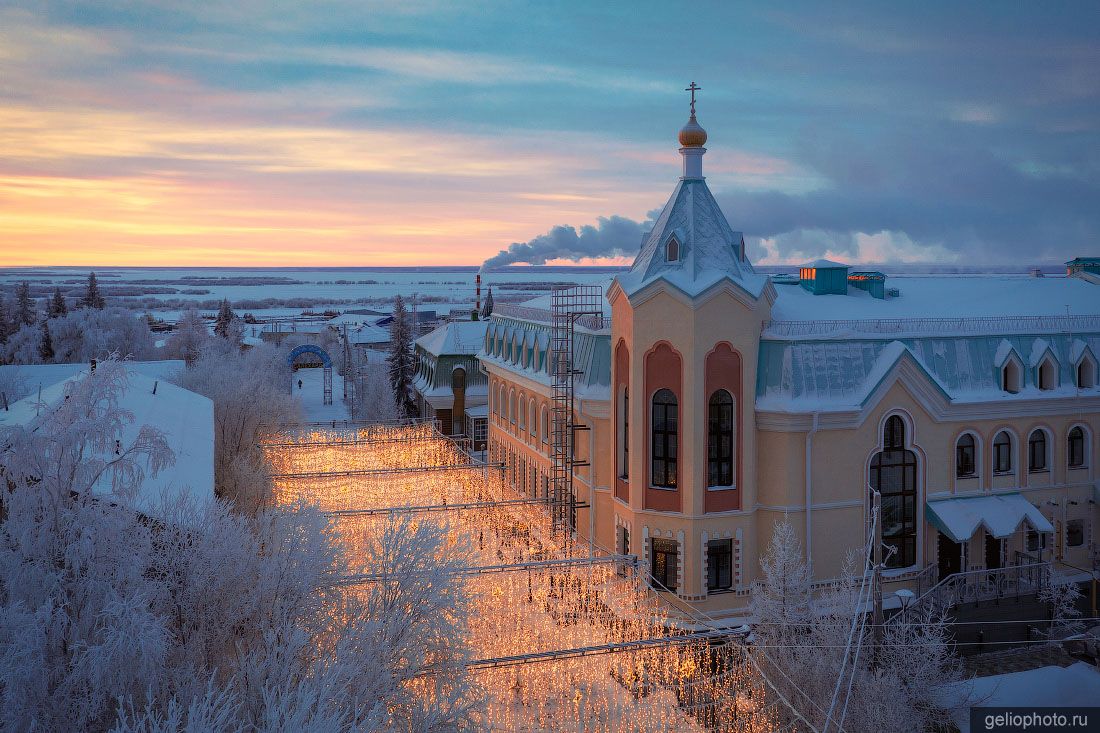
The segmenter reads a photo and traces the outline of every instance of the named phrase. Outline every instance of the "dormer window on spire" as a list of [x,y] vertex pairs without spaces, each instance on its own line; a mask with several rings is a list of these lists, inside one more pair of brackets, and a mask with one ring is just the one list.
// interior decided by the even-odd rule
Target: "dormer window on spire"
[[680,253],[680,248],[679,243],[675,236],[669,238],[666,244],[666,262],[675,262],[679,261]]

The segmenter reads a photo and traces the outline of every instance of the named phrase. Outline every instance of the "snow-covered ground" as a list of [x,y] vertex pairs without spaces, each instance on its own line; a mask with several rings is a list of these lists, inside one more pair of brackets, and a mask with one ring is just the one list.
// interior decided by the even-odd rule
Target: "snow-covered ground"
[[302,402],[304,419],[309,422],[341,421],[350,419],[350,414],[343,400],[343,378],[334,370],[332,376],[332,405],[323,404],[323,368],[302,368],[293,373],[292,393]]

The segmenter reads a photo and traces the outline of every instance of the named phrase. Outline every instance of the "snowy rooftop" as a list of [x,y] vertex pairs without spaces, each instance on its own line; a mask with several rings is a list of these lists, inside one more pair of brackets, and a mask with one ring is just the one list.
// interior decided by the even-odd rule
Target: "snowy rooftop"
[[772,309],[772,321],[834,321],[876,319],[947,319],[970,318],[1085,315],[1100,316],[1100,288],[1077,278],[1056,277],[996,276],[945,277],[889,276],[886,281],[887,288],[899,288],[900,296],[895,298],[875,299],[866,291],[850,287],[847,295],[816,295],[800,287],[781,287]]
[[[742,288],[754,297],[759,297],[768,285],[768,276],[756,274],[744,254],[743,233],[733,231],[703,179],[681,179],[644,242],[629,271],[617,278],[628,298],[658,280],[663,280],[693,298],[725,280]],[[676,244],[670,250],[669,243],[674,240]]]
[[942,686],[936,689],[936,695],[946,707],[955,708],[954,720],[961,733],[969,733],[972,729],[970,725],[970,706],[1023,708],[1093,706],[1100,697],[1100,671],[1090,664],[1078,662],[1067,667],[1049,666],[1026,671],[969,679]]
[[[212,401],[206,397],[141,372],[130,363],[125,363],[125,386],[119,396],[118,406],[132,415],[133,420],[123,428],[120,438],[125,445],[135,439],[142,426],[149,425],[163,432],[170,448],[175,453],[175,462],[154,477],[146,476],[134,501],[135,507],[146,512],[154,512],[162,495],[187,494],[200,503],[214,498],[214,422]],[[0,409],[0,426],[33,426],[43,413],[63,401],[71,383],[88,377],[89,371],[85,365],[71,365],[81,367],[75,374],[42,389],[41,399],[35,394],[12,404],[7,411]],[[110,476],[106,475],[92,488],[96,493],[111,494]]]
[[[38,390],[68,379],[88,370],[88,364],[82,363],[65,364],[7,365],[0,366],[0,388],[6,392],[9,402],[13,402],[33,394]],[[160,360],[156,361],[125,361],[126,370],[163,380],[185,368],[185,363],[181,360]]]
[[442,324],[431,332],[417,339],[416,344],[434,356],[477,353],[483,344],[488,321],[456,321]]

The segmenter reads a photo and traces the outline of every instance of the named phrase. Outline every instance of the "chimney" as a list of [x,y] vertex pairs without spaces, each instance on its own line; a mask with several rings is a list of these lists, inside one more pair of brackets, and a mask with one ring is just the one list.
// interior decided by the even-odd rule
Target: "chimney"
[[480,272],[476,275],[476,303],[475,312],[480,313],[481,307],[481,277]]
[[90,372],[93,373],[95,372],[97,363],[95,358],[94,360],[94,358],[90,360]]

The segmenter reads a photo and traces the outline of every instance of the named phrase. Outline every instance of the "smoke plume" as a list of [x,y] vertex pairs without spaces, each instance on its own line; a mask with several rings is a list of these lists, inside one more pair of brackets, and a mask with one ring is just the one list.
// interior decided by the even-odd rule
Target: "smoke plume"
[[599,217],[597,226],[587,225],[577,228],[567,225],[554,226],[548,233],[540,235],[527,242],[514,243],[483,263],[482,269],[489,269],[522,262],[534,265],[543,265],[548,260],[557,259],[580,260],[584,258],[632,256],[638,251],[642,238],[654,224],[652,217],[640,223],[621,216]]

